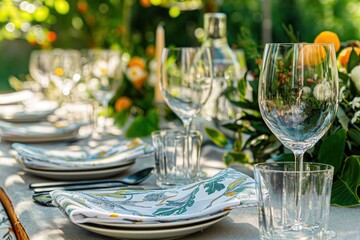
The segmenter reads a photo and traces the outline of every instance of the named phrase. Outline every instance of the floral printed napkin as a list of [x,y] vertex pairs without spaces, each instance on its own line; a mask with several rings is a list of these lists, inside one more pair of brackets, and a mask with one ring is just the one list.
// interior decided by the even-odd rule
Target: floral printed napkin
[[64,169],[79,168],[79,167],[92,169],[124,165],[131,162],[136,158],[146,153],[152,152],[152,147],[145,143],[140,138],[130,140],[125,140],[111,147],[100,146],[90,151],[85,150],[75,151],[65,149],[57,150],[49,150],[38,147],[35,147],[19,143],[14,143],[12,146],[17,153],[17,158],[24,163],[27,167],[39,169]]
[[158,222],[168,222],[205,217],[222,211],[229,210],[236,207],[253,205],[256,203],[255,184],[253,179],[231,168],[226,168],[210,179],[204,180],[184,186],[170,189],[160,190],[128,190],[124,189],[120,190],[86,192],[73,192],[57,190],[50,193],[53,201],[72,222],[77,223],[135,223],[142,224]]

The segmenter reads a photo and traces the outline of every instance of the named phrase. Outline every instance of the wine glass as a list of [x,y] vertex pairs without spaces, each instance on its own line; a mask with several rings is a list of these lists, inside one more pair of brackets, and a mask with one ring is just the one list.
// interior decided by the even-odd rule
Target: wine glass
[[81,55],[78,50],[70,49],[64,50],[66,49],[54,49],[51,54],[52,58],[51,62],[52,66],[51,74],[50,75],[50,79],[59,90],[61,90],[64,100],[70,98],[70,94],[75,85],[80,81],[81,77],[81,66],[80,68]]
[[164,48],[162,52],[160,89],[166,103],[182,121],[185,129],[185,134],[189,135],[191,122],[194,116],[199,113],[203,106],[204,106],[210,95],[212,87],[212,68],[211,55],[208,48]]
[[101,106],[104,110],[104,120],[100,125],[98,121],[99,128],[97,130],[98,133],[107,133],[107,126],[106,121],[108,117],[108,105],[110,101],[114,96],[122,81],[121,56],[120,51],[110,50],[105,50],[95,49],[93,50],[88,50],[86,63],[83,68],[83,73],[87,82],[87,86],[92,93],[95,99],[99,102]]
[[339,89],[337,67],[335,52],[333,44],[316,44],[302,43],[292,44],[273,43],[266,44],[263,57],[262,67],[259,80],[259,90],[258,101],[262,117],[269,128],[282,143],[293,152],[295,159],[296,171],[299,171],[298,188],[296,199],[297,213],[297,217],[296,221],[301,228],[301,188],[302,184],[301,175],[303,163],[303,154],[309,149],[314,146],[319,139],[327,132],[336,116],[339,99]]
[[49,50],[35,50],[31,52],[29,64],[29,71],[31,76],[39,83],[42,90],[43,92],[47,87],[48,89],[50,81],[51,61],[51,51]]

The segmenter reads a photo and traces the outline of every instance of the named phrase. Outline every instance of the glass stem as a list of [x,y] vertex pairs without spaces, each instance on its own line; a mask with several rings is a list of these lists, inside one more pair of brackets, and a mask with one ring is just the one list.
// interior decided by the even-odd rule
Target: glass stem
[[295,186],[296,198],[295,197],[297,209],[295,210],[297,211],[296,216],[296,224],[300,229],[301,227],[301,218],[302,198],[302,185],[303,165],[303,159],[304,151],[294,151],[295,161],[295,172],[297,172],[298,178],[298,180]]
[[104,133],[107,133],[107,129],[108,131],[107,127],[108,111],[108,101],[103,101],[102,106],[103,104],[104,115],[104,119],[102,129]]
[[186,119],[182,119],[185,131],[185,139],[184,158],[184,171],[189,177],[191,174],[189,171],[191,166],[190,151],[190,128],[192,119],[190,118]]

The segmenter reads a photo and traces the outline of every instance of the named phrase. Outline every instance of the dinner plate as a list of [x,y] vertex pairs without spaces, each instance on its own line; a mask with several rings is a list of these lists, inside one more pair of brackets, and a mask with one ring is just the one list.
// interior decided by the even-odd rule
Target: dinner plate
[[202,222],[209,221],[229,214],[230,212],[228,209],[227,211],[223,211],[218,213],[213,214],[209,216],[191,219],[187,220],[183,220],[168,222],[145,223],[140,222],[140,223],[133,222],[128,224],[122,223],[92,223],[95,225],[114,227],[125,229],[158,229],[171,228],[183,226],[188,225],[193,225],[198,224]]
[[81,127],[86,125],[86,122],[66,123],[58,122],[52,123],[48,122],[30,123],[12,123],[8,122],[0,121],[0,129],[1,139],[5,141],[16,142],[29,143],[50,142],[55,141],[59,141],[74,140],[83,138],[85,136],[81,136]]
[[78,226],[89,231],[102,235],[116,238],[121,239],[175,239],[180,238],[185,236],[202,230],[209,227],[214,224],[222,220],[227,217],[227,214],[217,218],[207,221],[192,225],[190,225],[165,229],[160,229],[152,230],[148,229],[144,230],[134,229],[126,229],[106,226],[99,226],[91,224],[82,224],[74,223]]
[[36,102],[28,103],[25,105],[10,105],[0,106],[0,119],[11,122],[19,123],[24,122],[34,122],[39,121],[44,119],[54,112],[58,107],[58,103],[53,101],[34,101]]
[[45,178],[57,180],[81,180],[96,179],[109,177],[120,173],[128,169],[134,165],[135,161],[127,165],[117,167],[102,169],[95,170],[75,171],[57,171],[39,170],[27,168],[21,161],[18,161],[21,168],[26,172]]
[[34,97],[34,93],[28,90],[24,90],[22,91],[14,92],[2,94],[0,94],[0,105],[14,104],[22,102],[30,99]]

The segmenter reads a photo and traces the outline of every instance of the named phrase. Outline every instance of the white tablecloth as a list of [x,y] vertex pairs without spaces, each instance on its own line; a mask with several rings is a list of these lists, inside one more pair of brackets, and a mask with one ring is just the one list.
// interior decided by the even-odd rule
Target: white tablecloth
[[[28,189],[28,184],[34,182],[49,181],[24,172],[17,164],[13,157],[14,152],[10,150],[10,144],[2,142],[0,144],[0,186],[2,186],[12,201],[16,212],[20,221],[23,225],[31,240],[55,240],[67,239],[71,240],[84,239],[88,240],[99,239],[111,239],[106,237],[89,232],[80,228],[69,222],[67,218],[56,208],[52,207],[45,207],[34,203],[32,199],[32,191]],[[232,211],[229,216],[222,221],[200,232],[188,236],[183,239],[195,240],[199,239],[216,240],[248,240],[259,239],[257,210],[254,206],[249,208],[240,208]],[[337,239],[355,240],[360,238],[360,230],[359,226],[360,218],[360,208],[350,208],[346,209],[335,207],[331,207],[329,229],[334,230],[337,234]],[[220,159],[220,155],[212,152],[207,149],[203,155],[203,164],[208,172],[212,174],[218,171],[224,166]],[[134,167],[120,175],[116,177],[116,179],[147,166],[153,166],[154,162],[153,158],[147,158],[139,159]],[[153,175],[143,184],[149,186],[154,186],[155,178]],[[56,144],[60,149],[67,143],[60,143]],[[88,144],[88,141],[82,141],[81,144]],[[96,144],[93,140],[89,144]]]

